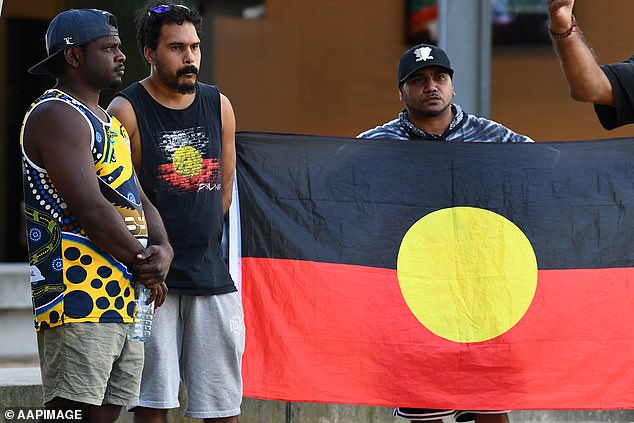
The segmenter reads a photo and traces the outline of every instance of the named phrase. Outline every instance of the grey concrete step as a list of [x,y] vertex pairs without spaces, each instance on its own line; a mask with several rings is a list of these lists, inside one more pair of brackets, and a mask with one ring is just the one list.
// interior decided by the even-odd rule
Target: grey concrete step
[[33,324],[32,306],[29,277],[29,266],[25,263],[1,263],[0,268],[0,326],[3,340],[0,344],[0,361],[14,360],[12,358],[22,356],[31,357],[37,355],[37,349],[36,336]]
[[31,297],[29,277],[29,266],[25,263],[0,263],[0,309],[10,310],[15,309],[31,308]]
[[28,356],[37,355],[37,348],[36,333],[33,324],[33,318],[31,306],[27,308],[19,309],[0,309],[0,331],[5,342],[0,342],[0,361],[9,360],[13,360],[13,357]]

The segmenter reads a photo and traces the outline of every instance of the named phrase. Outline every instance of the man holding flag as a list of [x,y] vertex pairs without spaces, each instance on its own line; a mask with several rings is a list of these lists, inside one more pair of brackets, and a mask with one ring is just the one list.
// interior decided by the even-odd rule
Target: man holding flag
[[[454,71],[444,50],[433,45],[421,44],[409,49],[402,54],[398,67],[398,85],[399,97],[406,107],[397,118],[382,125],[359,134],[357,138],[462,142],[534,142],[530,138],[516,133],[496,122],[465,113],[460,106],[452,101],[455,93],[452,81]],[[508,423],[507,411],[440,410],[430,409],[397,407],[394,411],[394,416],[411,419],[415,422],[427,422],[440,423],[444,417],[453,417],[459,422],[474,420],[478,423]]]

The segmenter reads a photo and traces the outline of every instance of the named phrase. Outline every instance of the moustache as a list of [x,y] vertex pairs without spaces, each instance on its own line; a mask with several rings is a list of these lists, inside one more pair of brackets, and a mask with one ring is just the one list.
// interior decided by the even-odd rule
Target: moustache
[[198,68],[195,66],[192,65],[184,67],[177,71],[176,76],[178,77],[187,74],[193,74],[197,75],[198,73]]

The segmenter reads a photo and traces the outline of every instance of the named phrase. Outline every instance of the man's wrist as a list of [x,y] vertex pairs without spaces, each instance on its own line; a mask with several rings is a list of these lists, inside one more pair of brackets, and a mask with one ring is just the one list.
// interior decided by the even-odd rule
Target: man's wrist
[[575,32],[581,32],[579,28],[576,20],[574,15],[575,14],[571,15],[570,23],[566,30],[562,32],[557,31],[553,30],[551,21],[551,27],[549,27],[549,33],[552,39],[557,40],[563,40],[568,38]]

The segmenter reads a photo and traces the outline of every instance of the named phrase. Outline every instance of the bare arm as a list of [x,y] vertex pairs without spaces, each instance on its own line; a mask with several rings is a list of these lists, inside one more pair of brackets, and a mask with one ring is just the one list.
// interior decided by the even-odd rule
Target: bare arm
[[222,135],[222,190],[223,214],[226,214],[232,202],[232,194],[236,163],[235,133],[236,125],[234,112],[231,104],[228,98],[221,94]]
[[[149,300],[155,300],[157,308],[162,304],[167,293],[167,288],[164,283],[173,257],[173,250],[171,246],[162,220],[158,211],[145,194],[139,182],[139,189],[148,228],[148,246],[147,251],[149,255],[143,262],[134,267],[135,277],[146,285],[153,284],[161,284],[152,293],[153,297]],[[140,171],[142,160],[141,139],[135,112],[128,99],[118,96],[113,99],[108,108],[108,112],[114,115],[125,127],[130,140],[132,159],[136,173]]]
[[[565,77],[568,83],[571,96],[574,100],[604,105],[615,106],[615,101],[610,82],[600,67],[592,51],[586,43],[582,34],[578,31],[574,31],[569,37],[561,39],[553,37],[553,44]],[[573,9],[575,0],[547,0],[550,18],[550,30],[555,33],[560,34],[566,33],[571,27]]]
[[116,96],[108,106],[107,111],[118,119],[125,128],[130,140],[133,165],[137,174],[140,173],[142,161],[141,162],[142,156],[141,141],[135,112],[130,102],[122,96]]
[[163,304],[168,290],[164,282],[166,280],[171,263],[173,259],[174,253],[170,243],[162,220],[157,209],[148,199],[142,189],[139,182],[139,188],[147,225],[148,225],[148,246],[145,260],[133,267],[137,280],[152,288],[152,295],[148,302],[155,301],[155,306],[158,307]]
[[81,226],[91,240],[101,249],[127,264],[133,264],[139,261],[136,255],[144,253],[144,248],[128,230],[124,221],[113,205],[101,194],[89,142],[91,135],[89,126],[76,110],[60,102],[49,102],[38,107],[29,118],[25,131],[24,146],[28,157],[38,165],[45,168],[53,182],[70,209],[79,219]]

